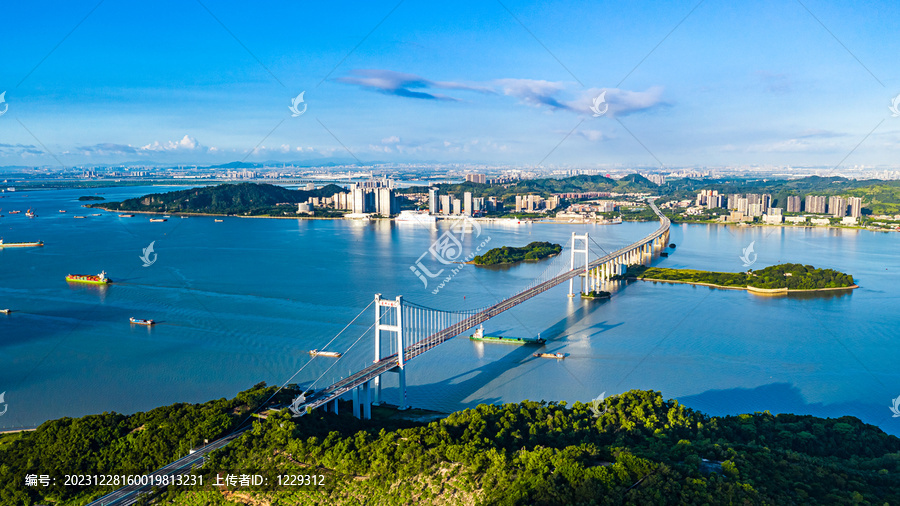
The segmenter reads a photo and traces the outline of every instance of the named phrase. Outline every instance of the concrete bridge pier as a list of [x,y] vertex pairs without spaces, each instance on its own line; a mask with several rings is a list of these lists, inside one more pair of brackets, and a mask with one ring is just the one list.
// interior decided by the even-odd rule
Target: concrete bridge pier
[[[352,389],[353,415],[358,418],[367,419],[371,419],[371,408],[372,402],[371,395],[370,382],[366,382],[359,386]],[[337,413],[336,408],[334,413]]]

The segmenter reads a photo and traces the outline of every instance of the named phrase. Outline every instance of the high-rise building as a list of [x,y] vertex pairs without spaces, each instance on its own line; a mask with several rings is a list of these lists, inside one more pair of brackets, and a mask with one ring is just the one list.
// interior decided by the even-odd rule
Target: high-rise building
[[862,199],[858,197],[850,197],[849,200],[850,212],[849,217],[860,218],[861,216],[861,211]]
[[463,214],[469,216],[473,216],[473,209],[472,192],[465,192],[463,200]]
[[471,182],[484,184],[486,181],[486,176],[483,174],[466,174],[465,179],[467,182]]
[[366,212],[366,193],[364,189],[356,185],[351,191],[351,212],[357,214]]
[[797,213],[801,212],[801,200],[800,196],[788,196],[787,201],[786,212],[793,213]]
[[847,201],[845,198],[836,196],[830,196],[828,203],[828,208],[827,212],[835,217],[842,217],[846,216],[847,212]]
[[498,211],[502,207],[502,203],[498,203],[497,197],[493,196],[488,197],[487,204],[487,211],[494,212]]
[[431,188],[429,191],[429,212],[431,215],[435,215],[439,213],[438,188]]
[[454,198],[452,201],[452,214],[454,215],[458,215],[462,214],[462,202],[460,199]]
[[440,210],[441,214],[446,215],[451,214],[451,195],[440,195]]
[[381,187],[372,191],[374,198],[374,212],[383,216],[389,216],[398,212],[399,212],[397,201],[393,189],[386,187]]
[[826,199],[824,196],[820,196],[808,195],[806,198],[806,212],[811,213],[818,214],[822,214],[826,213]]
[[748,204],[748,211],[747,216],[757,217],[762,216],[763,212],[762,204],[758,203]]
[[482,197],[477,197],[472,199],[472,208],[473,214],[483,212],[485,209],[485,199]]
[[516,212],[520,212],[522,211],[524,206],[523,203],[524,198],[520,195],[516,195],[515,200],[515,210]]
[[745,216],[749,214],[749,202],[747,198],[743,197],[737,199],[735,210],[740,213],[741,213]]

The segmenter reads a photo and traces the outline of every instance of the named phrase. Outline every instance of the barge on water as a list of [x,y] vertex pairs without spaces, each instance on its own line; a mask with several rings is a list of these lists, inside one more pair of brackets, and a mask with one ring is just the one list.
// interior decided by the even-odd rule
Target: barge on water
[[4,242],[2,238],[0,238],[0,248],[15,247],[41,247],[45,244],[41,241],[33,242],[16,242],[10,243]]
[[318,356],[338,358],[342,357],[342,353],[338,352],[328,351],[322,351],[314,349],[309,351],[309,354],[314,357]]
[[536,338],[520,338],[497,336],[492,336],[484,335],[484,331],[482,326],[479,326],[474,335],[469,336],[469,339],[474,341],[489,342],[513,344],[544,344],[546,341],[539,336]]
[[112,283],[111,279],[107,277],[106,272],[102,271],[99,275],[72,275],[70,274],[66,276],[66,282],[72,282],[103,285]]

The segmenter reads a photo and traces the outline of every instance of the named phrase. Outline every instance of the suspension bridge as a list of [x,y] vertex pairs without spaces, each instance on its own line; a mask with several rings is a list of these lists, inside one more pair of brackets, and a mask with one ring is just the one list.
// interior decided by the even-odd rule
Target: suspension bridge
[[[560,273],[559,262],[554,262],[522,291],[490,306],[477,309],[456,311],[434,309],[405,300],[400,295],[394,299],[384,299],[380,294],[322,349],[327,347],[374,305],[376,321],[347,350],[353,349],[374,326],[374,360],[372,364],[328,386],[296,397],[289,407],[295,416],[302,416],[318,408],[337,410],[338,400],[348,393],[352,395],[354,416],[371,419],[371,406],[381,403],[382,376],[387,373],[399,374],[400,409],[408,408],[406,384],[406,367],[410,360],[470,329],[566,281],[570,282],[568,295],[573,298],[575,278],[580,279],[580,294],[598,290],[607,282],[625,273],[626,266],[646,263],[668,246],[670,222],[652,202],[647,202],[660,221],[659,229],[636,242],[609,253],[587,235],[572,233],[569,260]],[[194,450],[190,454],[147,475],[160,477],[184,474],[203,464],[207,455],[236,439],[250,427],[242,423],[228,435]],[[135,485],[121,488],[94,501],[89,506],[124,506],[134,504],[152,488],[148,485]],[[314,357],[284,383],[290,383],[303,369],[314,361]],[[390,339],[386,356],[382,348],[385,338]],[[592,243],[600,252],[593,251],[598,258],[591,261]],[[262,406],[267,406],[274,394]],[[399,351],[392,353],[390,346]],[[556,260],[564,259],[561,254]]]
[[[384,373],[393,372],[399,374],[400,410],[408,408],[406,384],[406,366],[410,360],[470,329],[566,281],[570,281],[569,296],[576,296],[573,291],[575,279],[580,277],[582,293],[600,290],[601,286],[616,276],[624,275],[627,265],[643,264],[668,246],[670,220],[663,215],[653,202],[648,203],[660,221],[659,229],[633,244],[590,260],[591,246],[588,234],[572,234],[569,266],[561,273],[549,273],[550,268],[519,293],[488,307],[470,310],[456,311],[439,310],[406,301],[400,295],[392,300],[382,298],[380,293],[375,295],[375,351],[373,364],[329,386],[298,397],[292,403],[291,409],[297,417],[333,402],[331,410],[337,411],[337,400],[350,392],[353,398],[353,410],[356,417],[371,418],[371,405],[381,403],[381,380]],[[393,341],[398,352],[382,357],[382,346],[385,336]]]

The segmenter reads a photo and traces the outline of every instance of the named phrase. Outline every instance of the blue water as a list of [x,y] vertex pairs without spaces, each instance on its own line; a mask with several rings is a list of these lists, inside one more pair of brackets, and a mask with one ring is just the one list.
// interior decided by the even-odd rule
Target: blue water
[[[436,279],[427,287],[408,269],[447,228],[383,222],[315,221],[197,217],[150,224],[147,215],[124,219],[106,211],[96,218],[77,201],[78,196],[100,193],[110,201],[169,189],[156,187],[5,193],[0,200],[0,235],[8,241],[44,240],[44,248],[0,250],[0,305],[17,311],[0,319],[0,392],[5,392],[7,412],[0,417],[0,430],[33,426],[48,419],[108,411],[131,413],[164,404],[228,397],[260,381],[282,384],[309,361],[308,349],[321,348],[366,307],[377,293],[443,309],[473,308],[493,303],[517,291],[564,258],[503,269],[464,268],[435,295]],[[677,249],[658,265],[737,272],[745,268],[739,256],[752,241],[757,255],[753,268],[784,262],[798,262],[852,273],[862,288],[849,293],[798,297],[760,297],[744,292],[641,282],[616,290],[611,300],[588,302],[566,297],[567,286],[557,287],[488,322],[488,333],[548,338],[545,350],[569,354],[564,361],[531,358],[534,348],[477,343],[459,337],[412,361],[408,370],[410,404],[449,412],[483,402],[515,402],[523,399],[585,401],[604,393],[608,396],[634,388],[653,389],[712,415],[759,411],[810,413],[820,416],[855,416],[900,435],[900,418],[891,418],[891,399],[900,395],[897,297],[900,293],[899,234],[862,231],[795,228],[750,228],[686,225],[671,230]],[[543,240],[565,243],[573,232],[587,232],[607,252],[652,232],[657,223],[632,223],[610,226],[535,223],[528,225],[487,225],[462,236],[462,251],[472,253],[489,238],[484,248]],[[316,359],[291,381],[323,386],[372,361],[371,307],[328,348],[356,347],[328,371],[335,359]],[[107,288],[67,285],[66,273],[93,274],[105,269],[116,282]],[[160,321],[153,329],[129,325],[131,316]],[[385,400],[396,401],[396,378],[387,375]],[[157,257],[145,268],[141,253],[152,241]],[[441,266],[426,255],[426,266],[435,271]],[[30,206],[40,215],[32,220],[23,215]]]

